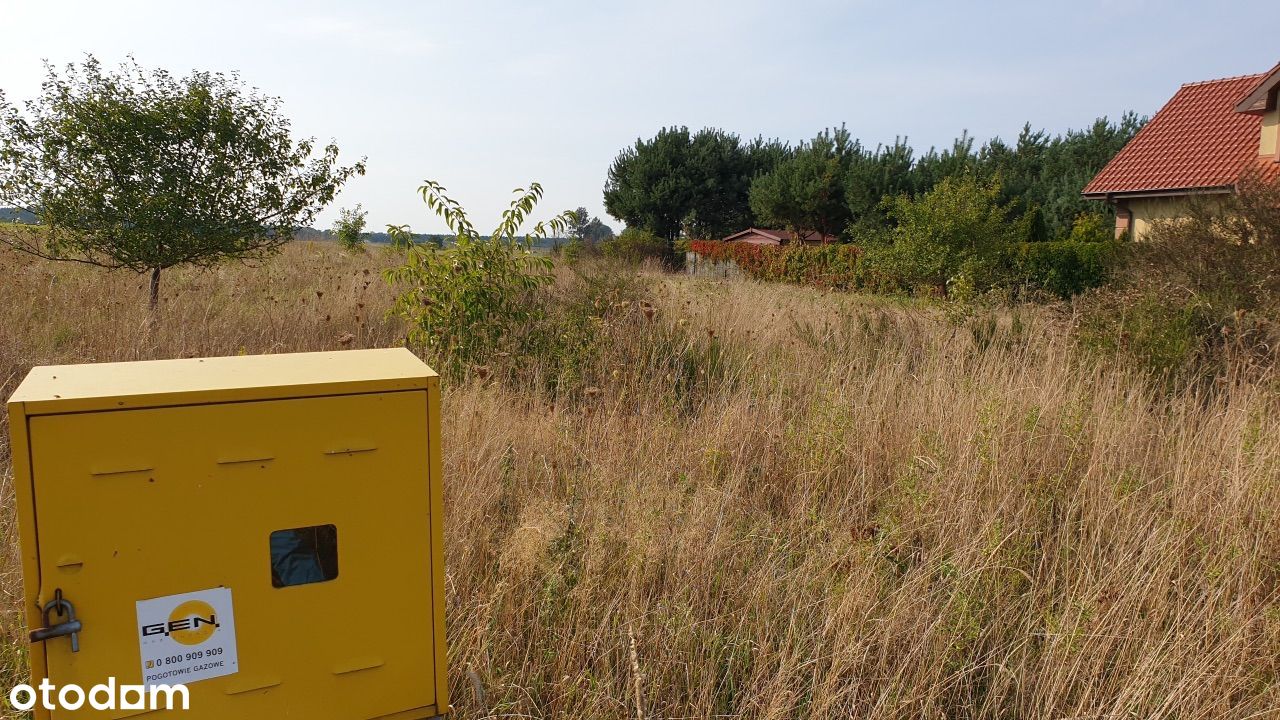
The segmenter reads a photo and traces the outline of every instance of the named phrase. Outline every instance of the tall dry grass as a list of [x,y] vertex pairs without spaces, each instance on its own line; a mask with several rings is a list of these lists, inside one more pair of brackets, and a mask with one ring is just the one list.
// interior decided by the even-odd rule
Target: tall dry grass
[[[1267,384],[1227,381],[1210,390],[1158,394],[1141,374],[1077,357],[1064,323],[1044,308],[985,313],[957,325],[933,309],[780,286],[696,281],[646,272],[630,280],[631,294],[601,311],[588,364],[552,393],[545,377],[560,371],[544,358],[512,358],[517,374],[483,372],[446,387],[445,411],[447,599],[454,702],[459,717],[715,718],[1116,717],[1243,718],[1275,716],[1280,699],[1280,392]],[[6,396],[28,366],[39,363],[389,345],[401,331],[381,318],[388,294],[373,275],[385,256],[342,257],[333,247],[296,245],[266,267],[172,273],[159,320],[149,323],[140,280],[2,256],[7,283],[0,292],[0,374]],[[11,512],[6,514],[3,578],[6,681],[20,673],[22,638]]]

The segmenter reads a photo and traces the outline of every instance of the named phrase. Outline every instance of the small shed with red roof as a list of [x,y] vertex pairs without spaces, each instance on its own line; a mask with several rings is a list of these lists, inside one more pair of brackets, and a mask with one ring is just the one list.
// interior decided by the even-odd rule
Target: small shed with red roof
[[1280,89],[1280,64],[1265,73],[1185,84],[1082,191],[1086,198],[1109,201],[1116,207],[1116,237],[1126,232],[1140,240],[1156,221],[1174,219],[1183,215],[1190,197],[1234,193],[1241,181],[1251,176],[1270,181],[1280,176],[1280,143],[1276,142],[1280,123],[1276,92]]
[[838,241],[835,236],[825,235],[816,231],[809,231],[795,232],[788,230],[781,230],[749,228],[724,238],[722,242],[734,242],[763,245],[787,245],[797,242],[808,245],[827,244]]

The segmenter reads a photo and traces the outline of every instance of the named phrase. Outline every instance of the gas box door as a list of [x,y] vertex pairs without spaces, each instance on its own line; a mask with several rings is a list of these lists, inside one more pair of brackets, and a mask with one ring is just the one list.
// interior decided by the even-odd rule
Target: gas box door
[[[76,653],[68,636],[45,640],[47,676],[57,687],[73,682],[87,690],[113,677],[117,685],[186,683],[190,696],[189,718],[308,717],[367,720],[434,705],[435,644],[433,634],[432,566],[427,393],[423,390],[386,393],[30,417],[42,602],[64,598],[83,625]],[[53,718],[128,717],[142,710],[103,712],[86,708],[54,711]]]

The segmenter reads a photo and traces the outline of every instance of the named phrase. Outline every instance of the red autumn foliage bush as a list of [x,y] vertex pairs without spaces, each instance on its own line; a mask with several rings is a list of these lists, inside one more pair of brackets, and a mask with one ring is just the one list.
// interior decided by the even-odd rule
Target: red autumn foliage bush
[[860,287],[859,260],[863,252],[856,246],[847,244],[778,246],[698,240],[690,243],[690,250],[706,260],[714,262],[734,261],[745,275],[757,280],[778,281],[829,288],[849,289]]

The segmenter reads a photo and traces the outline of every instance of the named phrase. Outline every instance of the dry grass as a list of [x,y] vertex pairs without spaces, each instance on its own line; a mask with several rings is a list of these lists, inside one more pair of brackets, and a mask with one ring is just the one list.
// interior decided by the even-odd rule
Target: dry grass
[[[1142,376],[1076,358],[1062,324],[1043,308],[1007,311],[954,325],[930,309],[778,286],[704,282],[644,273],[636,280],[653,317],[631,304],[603,314],[598,353],[578,384],[555,396],[520,382],[474,379],[449,386],[445,397],[448,609],[454,700],[459,717],[846,717],[1245,718],[1274,716],[1280,699],[1280,398],[1274,386],[1226,382],[1212,394],[1156,395]],[[8,282],[0,293],[0,395],[7,395],[28,366],[39,363],[334,348],[351,332],[350,348],[396,344],[400,331],[381,318],[389,296],[375,274],[381,255],[342,258],[334,247],[298,245],[264,268],[171,273],[159,323],[148,324],[141,280],[0,256]],[[22,638],[11,513],[5,513],[3,680],[20,674]],[[541,361],[523,358],[519,367],[538,376]],[[4,448],[6,507],[12,507]]]

